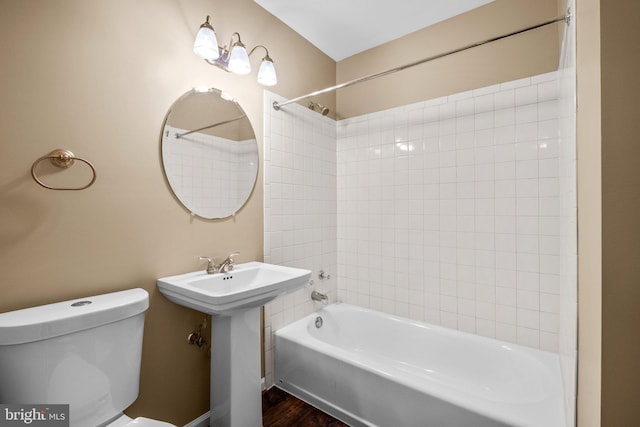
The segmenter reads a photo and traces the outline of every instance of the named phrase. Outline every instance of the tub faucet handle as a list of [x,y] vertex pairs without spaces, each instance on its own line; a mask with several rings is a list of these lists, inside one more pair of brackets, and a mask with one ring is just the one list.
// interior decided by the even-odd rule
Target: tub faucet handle
[[215,274],[217,271],[215,265],[214,258],[210,257],[202,257],[202,256],[198,258],[202,261],[206,260],[207,262],[207,269],[206,267],[207,274]]
[[325,273],[324,270],[320,270],[318,276],[319,279],[321,280],[330,279],[331,277],[330,275]]

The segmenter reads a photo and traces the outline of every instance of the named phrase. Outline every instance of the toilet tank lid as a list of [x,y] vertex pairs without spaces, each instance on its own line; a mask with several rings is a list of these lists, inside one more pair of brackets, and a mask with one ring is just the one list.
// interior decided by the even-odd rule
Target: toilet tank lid
[[148,291],[137,288],[128,290],[99,295],[39,306],[8,312],[0,314],[0,345],[13,345],[42,340],[83,330],[88,329],[131,317],[146,311],[149,305]]

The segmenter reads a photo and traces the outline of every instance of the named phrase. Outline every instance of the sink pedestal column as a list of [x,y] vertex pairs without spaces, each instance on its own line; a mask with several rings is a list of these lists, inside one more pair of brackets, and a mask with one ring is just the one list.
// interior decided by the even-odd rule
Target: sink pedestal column
[[262,426],[262,410],[260,356],[260,307],[234,313],[230,316],[214,316],[212,320],[211,389],[211,404],[210,427],[235,427]]

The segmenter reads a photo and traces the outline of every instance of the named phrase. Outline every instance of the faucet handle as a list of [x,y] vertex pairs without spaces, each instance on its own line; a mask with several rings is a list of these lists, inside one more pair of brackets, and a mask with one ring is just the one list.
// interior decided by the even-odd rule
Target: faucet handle
[[319,279],[321,280],[330,279],[331,277],[330,275],[325,273],[324,270],[320,270],[318,276]]
[[233,257],[241,254],[238,252],[234,252],[230,254],[229,254],[226,260],[225,260],[227,265],[228,265],[227,269],[228,271],[232,271],[234,267],[234,261]]
[[215,264],[214,259],[213,257],[202,257],[202,256],[198,258],[202,261],[206,260],[207,262],[207,266],[206,270],[208,274],[215,274],[216,272]]

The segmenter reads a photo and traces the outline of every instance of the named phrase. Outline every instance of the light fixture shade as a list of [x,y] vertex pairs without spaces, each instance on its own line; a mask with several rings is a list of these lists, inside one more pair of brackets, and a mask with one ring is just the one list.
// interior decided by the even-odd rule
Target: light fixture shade
[[248,55],[246,50],[244,46],[240,43],[235,43],[232,48],[229,60],[228,67],[230,71],[236,74],[245,75],[251,73],[251,67]]
[[201,26],[196,36],[193,49],[196,54],[202,58],[208,60],[215,60],[219,58],[218,42],[214,31],[208,21],[209,17],[207,17],[207,21],[203,24]]
[[273,86],[277,84],[277,77],[275,69],[273,62],[269,56],[266,56],[262,61],[258,73],[257,80],[259,84],[266,86]]

